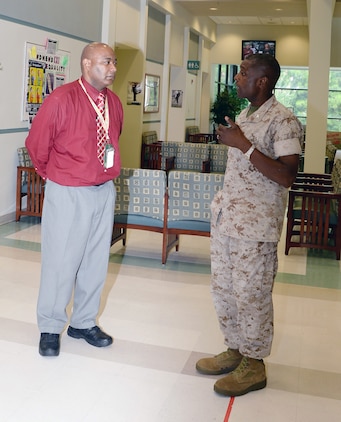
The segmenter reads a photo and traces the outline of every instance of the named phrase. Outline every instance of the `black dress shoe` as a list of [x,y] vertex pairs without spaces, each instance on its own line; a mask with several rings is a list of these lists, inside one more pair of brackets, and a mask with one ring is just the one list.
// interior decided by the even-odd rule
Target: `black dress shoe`
[[60,351],[60,335],[58,334],[46,333],[41,333],[40,341],[39,346],[39,351],[40,355],[45,356],[58,356]]
[[77,329],[69,326],[67,332],[68,336],[78,339],[83,339],[93,346],[100,347],[105,347],[111,345],[113,342],[113,338],[105,333],[97,326],[87,329]]

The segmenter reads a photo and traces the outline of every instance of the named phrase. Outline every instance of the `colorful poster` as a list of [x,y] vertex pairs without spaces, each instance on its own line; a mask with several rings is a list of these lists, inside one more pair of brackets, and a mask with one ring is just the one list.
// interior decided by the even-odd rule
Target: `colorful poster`
[[60,86],[69,81],[69,74],[70,52],[55,49],[58,45],[57,41],[50,40],[45,46],[32,44],[33,43],[26,42],[25,67],[24,92],[24,100],[22,118],[23,121],[29,121],[29,126],[44,100],[56,87]]

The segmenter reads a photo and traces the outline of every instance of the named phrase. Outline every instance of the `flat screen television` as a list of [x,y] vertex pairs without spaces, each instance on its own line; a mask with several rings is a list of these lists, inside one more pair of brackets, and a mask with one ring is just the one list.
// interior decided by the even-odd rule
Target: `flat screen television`
[[247,55],[252,54],[257,54],[255,53],[264,54],[270,54],[275,57],[276,47],[276,41],[271,40],[242,40],[242,61]]

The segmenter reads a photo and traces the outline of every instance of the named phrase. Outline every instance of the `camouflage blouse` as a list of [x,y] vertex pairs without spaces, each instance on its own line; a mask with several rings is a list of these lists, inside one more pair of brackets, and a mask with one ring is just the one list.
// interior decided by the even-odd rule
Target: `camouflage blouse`
[[[212,224],[219,224],[220,228],[226,235],[247,240],[266,242],[277,242],[281,235],[287,198],[288,189],[271,180],[258,171],[238,148],[229,147],[227,165],[223,189],[217,193],[212,203]],[[261,106],[261,107],[247,118],[248,109],[243,110],[237,119],[238,123],[245,135],[256,148],[264,154],[273,159],[286,155],[300,154],[303,140],[303,129],[301,124],[291,111],[286,108],[273,96]]]

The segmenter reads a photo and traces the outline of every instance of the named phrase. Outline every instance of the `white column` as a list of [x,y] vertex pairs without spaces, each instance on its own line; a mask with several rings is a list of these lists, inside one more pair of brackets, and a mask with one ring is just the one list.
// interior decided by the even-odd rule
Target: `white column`
[[167,136],[168,124],[168,119],[162,116],[168,116],[169,112],[169,101],[171,95],[170,86],[170,58],[171,32],[172,22],[171,15],[167,14],[165,17],[165,33],[164,54],[163,73],[162,77],[161,96],[161,116],[160,135],[160,139],[166,140]]
[[116,39],[115,27],[116,22],[117,4],[117,0],[103,0],[102,23],[102,37],[101,41],[110,45],[114,47]]
[[331,47],[331,34],[332,18],[335,4],[335,0],[307,0],[309,23],[309,68],[308,91],[307,118],[305,158],[304,171],[309,172],[324,173],[325,169],[325,160],[326,140],[327,124],[328,102],[330,59]]

